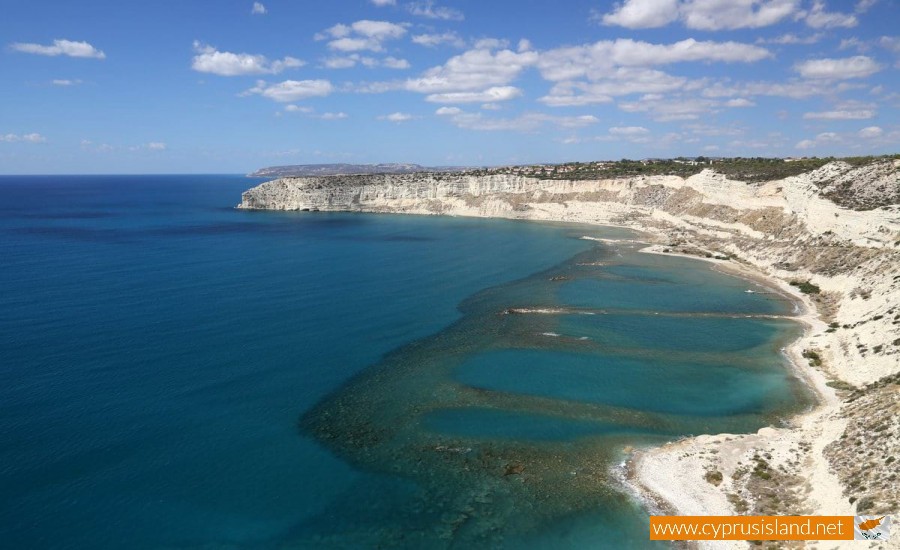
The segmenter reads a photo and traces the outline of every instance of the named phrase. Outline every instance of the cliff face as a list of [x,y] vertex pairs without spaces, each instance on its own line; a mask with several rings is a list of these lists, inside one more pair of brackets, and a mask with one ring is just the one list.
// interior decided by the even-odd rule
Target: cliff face
[[[677,176],[653,176],[590,181],[546,180],[510,175],[474,175],[431,173],[340,176],[275,179],[244,192],[239,208],[251,209],[392,212],[541,219],[562,219],[638,225],[637,218],[649,217],[680,225],[711,225],[759,238],[775,235],[792,224],[810,236],[829,234],[862,246],[890,246],[896,240],[900,225],[900,183],[897,172],[900,161],[884,161],[856,169],[842,162],[831,163],[813,172],[763,184],[745,184],[708,170],[685,179]],[[886,196],[894,200],[895,206],[863,211],[853,210],[840,206],[865,204]]]
[[284,178],[265,183],[243,193],[241,208],[288,210],[359,211],[397,211],[427,213],[448,213],[437,201],[445,201],[447,209],[464,205],[455,203],[462,197],[474,198],[480,196],[505,193],[522,193],[535,188],[536,180],[512,176],[489,176],[483,177],[433,173],[408,174],[389,174],[299,178]]

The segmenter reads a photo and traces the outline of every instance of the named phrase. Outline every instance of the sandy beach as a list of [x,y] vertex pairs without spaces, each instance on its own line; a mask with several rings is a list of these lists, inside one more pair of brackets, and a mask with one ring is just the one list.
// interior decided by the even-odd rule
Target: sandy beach
[[[820,371],[810,368],[808,360],[803,357],[803,350],[811,343],[810,338],[829,328],[820,318],[814,303],[795,287],[751,268],[720,260],[714,260],[664,251],[662,245],[653,245],[641,250],[646,253],[687,257],[712,263],[717,270],[739,277],[788,297],[801,307],[800,314],[792,318],[805,325],[804,335],[785,348],[784,352],[797,376],[807,384],[819,401],[813,409],[792,419],[790,428],[764,427],[754,434],[713,434],[684,439],[656,448],[636,450],[627,469],[631,487],[637,490],[642,500],[658,503],[665,507],[659,512],[676,515],[731,515],[739,512],[728,496],[737,488],[733,478],[740,468],[752,462],[752,456],[764,453],[771,468],[790,471],[794,474],[814,481],[801,489],[806,493],[804,515],[854,515],[854,508],[843,496],[841,484],[822,456],[824,446],[838,437],[845,427],[846,420],[838,417],[840,401]],[[750,545],[744,541],[723,542],[697,542],[699,548],[746,548]],[[721,473],[721,482],[717,485],[706,478],[712,471]],[[828,548],[839,548],[849,543],[833,543]]]

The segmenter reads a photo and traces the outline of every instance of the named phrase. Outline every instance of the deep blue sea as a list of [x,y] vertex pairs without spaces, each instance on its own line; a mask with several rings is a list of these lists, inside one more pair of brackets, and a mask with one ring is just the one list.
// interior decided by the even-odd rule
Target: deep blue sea
[[800,330],[792,321],[775,317],[792,313],[792,304],[743,280],[719,274],[700,261],[640,254],[628,240],[606,245],[578,237],[630,238],[623,230],[496,220],[360,214],[246,212],[234,209],[242,191],[260,182],[241,176],[92,176],[0,177],[0,547],[9,548],[155,549],[160,548],[649,548],[646,513],[609,474],[623,458],[623,447],[658,444],[687,434],[753,430],[781,421],[808,406],[810,397],[786,368],[780,350]]

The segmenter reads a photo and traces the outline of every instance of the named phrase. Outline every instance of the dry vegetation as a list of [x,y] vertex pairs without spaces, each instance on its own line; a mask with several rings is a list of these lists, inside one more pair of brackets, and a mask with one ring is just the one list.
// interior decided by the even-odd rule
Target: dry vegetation
[[895,374],[864,387],[847,392],[842,411],[850,420],[840,439],[827,446],[825,452],[845,488],[845,495],[851,503],[856,503],[858,512],[865,514],[881,514],[894,513],[900,509],[900,485],[898,461],[900,457],[900,374]]
[[580,162],[540,165],[510,166],[466,171],[472,175],[510,174],[535,177],[541,179],[558,179],[583,180],[638,176],[669,175],[688,177],[699,173],[705,169],[712,169],[732,179],[753,183],[777,180],[810,172],[836,160],[842,160],[851,168],[868,165],[877,161],[900,158],[900,154],[877,157],[872,156],[837,159],[833,157],[790,159],[755,157],[717,158],[698,157],[694,158],[658,159]]

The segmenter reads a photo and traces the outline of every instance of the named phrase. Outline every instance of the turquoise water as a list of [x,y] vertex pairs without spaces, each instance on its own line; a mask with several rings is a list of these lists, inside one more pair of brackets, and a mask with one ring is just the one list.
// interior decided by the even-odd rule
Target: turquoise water
[[[637,254],[627,246],[602,246],[577,236],[622,236],[614,230],[488,220],[373,215],[240,212],[231,208],[254,180],[233,176],[0,177],[0,289],[0,541],[12,548],[277,548],[402,546],[407,547],[646,547],[646,515],[607,475],[625,445],[651,444],[694,432],[754,430],[806,407],[809,397],[786,370],[778,349],[796,334],[797,326],[765,315],[790,312],[790,306],[772,295],[743,293],[748,283],[714,273],[699,262]],[[554,314],[516,314],[510,308],[562,307]]]

